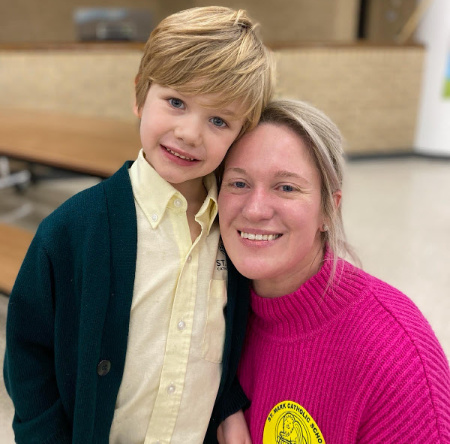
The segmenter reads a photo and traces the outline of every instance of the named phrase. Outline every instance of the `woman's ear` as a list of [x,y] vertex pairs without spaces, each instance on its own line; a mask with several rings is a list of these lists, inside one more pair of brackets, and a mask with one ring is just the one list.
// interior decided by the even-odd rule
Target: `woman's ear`
[[335,208],[337,209],[339,208],[342,196],[342,190],[336,190],[333,194],[334,204],[335,202]]
[[[340,190],[336,190],[333,194],[334,207],[334,211],[337,211],[339,208],[342,196],[342,191]],[[320,225],[319,231],[323,233],[329,230],[329,225],[327,225],[327,218],[324,218],[324,219],[321,226]],[[329,219],[328,222],[330,222]]]

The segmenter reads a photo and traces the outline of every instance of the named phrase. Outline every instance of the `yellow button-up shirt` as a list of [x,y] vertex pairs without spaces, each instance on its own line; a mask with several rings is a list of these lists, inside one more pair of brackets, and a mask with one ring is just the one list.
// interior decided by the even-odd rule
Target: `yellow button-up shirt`
[[138,238],[136,272],[124,374],[117,398],[115,412],[110,434],[110,444],[202,443],[209,421],[220,382],[222,353],[225,331],[223,309],[226,303],[226,270],[224,254],[218,249],[219,231],[217,220],[217,187],[214,175],[205,176],[204,182],[208,195],[195,218],[201,227],[201,233],[192,244],[186,213],[187,205],[185,197],[158,175],[145,159],[142,150],[129,171],[136,205]]

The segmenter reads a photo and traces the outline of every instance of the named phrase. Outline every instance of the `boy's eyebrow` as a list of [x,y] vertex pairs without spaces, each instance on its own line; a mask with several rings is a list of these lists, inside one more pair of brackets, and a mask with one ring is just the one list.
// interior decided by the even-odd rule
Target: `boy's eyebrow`
[[231,110],[224,108],[226,109],[219,109],[220,112],[226,115],[230,116],[234,116],[237,114],[233,111]]
[[215,107],[213,106],[214,111],[217,111],[218,114],[221,114],[228,117],[235,118],[240,118],[241,116],[240,110],[234,111],[226,107],[223,108],[219,107]]
[[241,168],[235,167],[231,167],[229,168],[225,168],[224,172],[231,171],[242,174],[246,174],[246,170],[245,170]]

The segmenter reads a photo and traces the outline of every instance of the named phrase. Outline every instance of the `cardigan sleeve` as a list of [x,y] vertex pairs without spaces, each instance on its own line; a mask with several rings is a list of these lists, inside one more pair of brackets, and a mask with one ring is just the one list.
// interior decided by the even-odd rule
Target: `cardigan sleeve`
[[15,407],[13,426],[17,443],[71,443],[71,429],[61,401],[56,381],[54,355],[54,310],[52,298],[52,265],[38,232],[30,246],[17,278],[9,300],[6,334],[6,348],[4,366],[4,375],[5,385]]
[[204,444],[217,444],[217,429],[221,422],[229,416],[241,410],[243,410],[249,407],[250,402],[242,389],[237,377],[235,377],[229,390],[223,393],[216,401],[215,406],[209,425],[207,433],[204,440]]
[[215,412],[215,416],[219,425],[224,420],[229,416],[239,411],[240,410],[244,410],[248,408],[250,404],[250,402],[244,392],[239,382],[237,377],[235,377],[229,390],[223,393],[221,397],[216,401]]
[[227,331],[223,355],[223,370],[221,383],[206,437],[203,443],[217,443],[217,428],[224,419],[242,409],[245,409],[249,407],[250,402],[242,389],[237,377],[237,371],[245,336],[249,307],[249,295],[250,291],[249,280],[238,273],[236,269],[227,256],[228,272],[228,303],[225,310],[226,324]]

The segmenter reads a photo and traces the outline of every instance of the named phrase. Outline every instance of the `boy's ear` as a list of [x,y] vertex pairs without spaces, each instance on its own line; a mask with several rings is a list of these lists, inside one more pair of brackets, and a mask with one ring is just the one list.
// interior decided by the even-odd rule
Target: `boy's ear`
[[139,118],[141,118],[141,109],[139,109],[137,104],[135,100],[133,107],[133,113]]
[[[136,117],[141,118],[141,111],[138,107],[136,102],[136,98],[135,97],[133,108],[133,112]],[[135,78],[135,87],[138,82],[139,78],[139,73]]]

